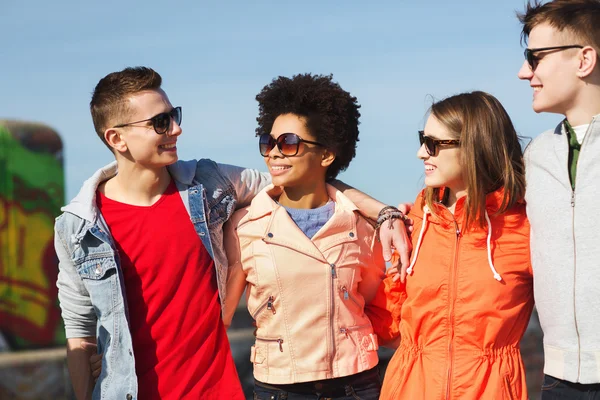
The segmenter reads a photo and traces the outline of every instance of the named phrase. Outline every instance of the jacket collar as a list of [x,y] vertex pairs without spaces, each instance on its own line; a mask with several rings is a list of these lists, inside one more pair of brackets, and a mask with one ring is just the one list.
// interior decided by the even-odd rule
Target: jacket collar
[[[493,215],[501,208],[504,195],[505,192],[503,187],[486,195],[486,210],[489,215]],[[419,195],[411,212],[414,215],[420,218],[423,218],[423,210],[422,206],[426,206],[425,199],[425,189]],[[444,206],[436,204],[436,211],[439,217],[454,219]],[[457,214],[462,214],[462,211],[465,205],[466,197],[458,199],[455,209]],[[519,202],[523,202],[522,198]]]
[[322,229],[310,240],[292,221],[284,207],[278,204],[273,198],[281,195],[282,189],[271,184],[261,191],[253,200],[249,208],[248,221],[257,220],[263,218],[268,218],[262,240],[267,243],[287,247],[323,262],[328,262],[322,253],[340,244],[357,240],[357,217],[354,213],[359,209],[345,196],[332,186],[327,185],[328,196],[336,203],[334,215],[326,224],[327,229]]
[[[269,184],[253,199],[249,208],[249,212],[248,219],[253,220],[259,219],[269,214],[282,207],[273,199],[278,197],[283,191],[281,187],[277,187],[272,184]],[[336,203],[336,209],[338,209],[349,211],[358,211],[358,208],[349,199],[333,186],[327,184],[326,186],[329,197]]]
[[[96,194],[98,186],[103,182],[115,176],[118,173],[117,162],[113,162],[99,169],[89,178],[84,182],[78,194],[73,198],[69,204],[61,208],[61,211],[70,213],[90,222],[95,222],[98,218],[98,211],[96,203]],[[196,160],[189,160],[187,161],[179,161],[167,167],[172,178],[176,181],[189,186],[193,183],[197,164]]]

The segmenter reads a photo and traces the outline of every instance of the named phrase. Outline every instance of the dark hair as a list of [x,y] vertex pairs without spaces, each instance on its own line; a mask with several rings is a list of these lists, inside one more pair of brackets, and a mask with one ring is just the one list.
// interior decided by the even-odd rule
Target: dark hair
[[143,91],[150,90],[157,90],[161,88],[162,79],[160,75],[150,68],[144,67],[128,67],[121,71],[110,73],[99,81],[94,90],[90,104],[90,109],[95,130],[97,134],[106,146],[110,148],[106,142],[104,136],[105,130],[112,126],[126,121],[118,121],[118,119],[125,117],[129,111],[127,99],[128,97]]
[[532,30],[537,26],[544,23],[548,24],[560,32],[566,31],[582,42],[572,44],[587,45],[594,47],[596,52],[600,53],[600,0],[556,0],[548,2],[544,4],[538,0],[528,0],[524,13],[517,13],[517,17],[523,25],[521,37],[522,43],[526,42]]
[[[486,195],[500,188],[504,188],[504,196],[498,214],[507,210],[525,197],[525,170],[519,138],[508,114],[500,102],[492,95],[479,91],[454,95],[431,105],[430,114],[448,129],[453,138],[459,139],[462,157],[463,174],[467,188],[465,211],[465,223],[468,228],[475,225],[484,226],[485,220]],[[425,191],[426,202],[432,212],[436,209],[432,205],[442,197],[443,188],[428,187]]]
[[258,126],[256,130],[257,135],[264,133],[270,133],[275,120],[279,115],[292,114],[306,118],[306,128],[315,139],[335,154],[335,159],[327,170],[326,179],[333,179],[342,171],[346,169],[355,155],[359,131],[358,127],[360,114],[356,97],[352,96],[332,80],[332,75],[314,75],[307,73],[295,75],[291,78],[280,76],[264,87],[256,97],[259,104]]

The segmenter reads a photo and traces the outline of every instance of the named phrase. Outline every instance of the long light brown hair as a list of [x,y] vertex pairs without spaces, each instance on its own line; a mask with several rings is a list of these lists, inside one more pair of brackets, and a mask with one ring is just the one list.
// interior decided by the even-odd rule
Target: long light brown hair
[[[460,140],[461,160],[467,192],[465,207],[465,227],[485,226],[485,217],[486,195],[499,189],[504,188],[503,200],[497,214],[503,213],[524,198],[525,188],[524,163],[519,138],[505,109],[497,99],[488,93],[476,91],[452,96],[433,104],[430,109],[430,114],[446,127],[453,138]],[[434,203],[447,200],[448,191],[443,188],[426,187],[425,192],[425,200],[431,211],[435,213]]]

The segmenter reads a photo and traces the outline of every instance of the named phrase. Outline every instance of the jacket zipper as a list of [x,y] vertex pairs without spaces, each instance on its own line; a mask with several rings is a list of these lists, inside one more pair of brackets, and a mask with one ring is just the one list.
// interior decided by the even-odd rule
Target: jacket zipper
[[333,315],[335,308],[334,290],[335,286],[335,280],[337,276],[335,268],[335,264],[330,263],[331,281],[331,296],[330,302],[331,300],[330,307],[331,307],[330,314],[330,322],[329,327],[331,334],[331,339],[330,337],[331,342],[330,349],[330,372],[333,377],[333,365],[335,346],[335,342],[334,321],[334,315]]
[[343,296],[344,300],[351,300],[356,306],[360,308],[361,307],[359,303],[356,300],[349,292],[349,291],[346,286],[343,286],[341,289],[343,293]]
[[259,313],[260,313],[266,306],[268,310],[272,311],[273,314],[276,314],[276,311],[274,307],[274,298],[273,296],[269,296],[267,301],[262,304],[261,305],[252,315],[252,317],[255,321]]
[[451,295],[449,314],[449,326],[450,330],[448,350],[448,361],[447,382],[446,399],[450,398],[451,383],[453,364],[453,350],[454,328],[454,307],[456,298],[455,294],[457,290],[457,280],[456,275],[458,264],[458,254],[461,232],[455,219],[454,223],[456,231],[456,239],[454,263],[450,272],[451,276],[450,285],[452,285],[452,290],[449,294]]
[[[573,252],[574,260],[574,276],[573,297],[574,319],[574,323],[578,341],[578,365],[577,377],[580,378],[581,368],[581,348],[580,337],[577,320],[576,297],[576,274],[577,270],[576,255],[576,247],[575,224],[575,189],[573,189],[571,195],[572,219]],[[587,128],[586,133],[581,143],[578,161],[578,165],[581,158],[586,140],[586,139],[591,136],[591,129],[597,117],[594,117]],[[567,170],[568,172],[569,165],[567,165]],[[575,187],[578,186],[576,182]],[[567,150],[569,145],[567,144]]]
[[575,192],[573,189],[571,196],[572,218],[572,226],[573,246],[574,268],[574,274],[573,297],[574,319],[574,323],[578,341],[578,353],[577,374],[578,380],[580,377],[581,367],[580,363],[581,363],[580,335],[579,334],[577,319],[576,296],[576,285],[577,281],[576,276],[576,248],[575,225]]
[[282,346],[283,342],[284,342],[282,338],[266,338],[256,337],[256,340],[258,340],[266,342],[276,342],[278,343],[280,352],[283,352],[283,348]]
[[362,329],[369,327],[369,325],[365,325],[367,324],[363,325],[350,327],[346,327],[340,328],[340,333],[344,334],[348,339],[349,335],[349,332]]

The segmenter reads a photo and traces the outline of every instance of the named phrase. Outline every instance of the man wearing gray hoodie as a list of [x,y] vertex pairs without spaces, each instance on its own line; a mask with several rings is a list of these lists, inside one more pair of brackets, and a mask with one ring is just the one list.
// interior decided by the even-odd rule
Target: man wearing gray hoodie
[[525,151],[527,187],[526,198],[528,215],[531,225],[531,255],[534,274],[534,290],[537,309],[544,334],[545,375],[541,399],[586,398],[600,399],[600,319],[596,314],[600,308],[600,243],[597,238],[600,228],[600,203],[597,197],[600,185],[600,68],[598,56],[600,52],[600,0],[555,0],[542,4],[538,1],[530,0],[524,13],[518,16],[523,25],[522,37],[528,44],[525,54],[526,59],[518,73],[520,79],[529,81],[533,91],[533,108],[535,112],[557,113],[566,116],[556,128],[546,131],[534,139]]

